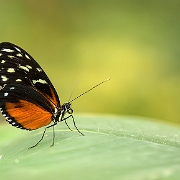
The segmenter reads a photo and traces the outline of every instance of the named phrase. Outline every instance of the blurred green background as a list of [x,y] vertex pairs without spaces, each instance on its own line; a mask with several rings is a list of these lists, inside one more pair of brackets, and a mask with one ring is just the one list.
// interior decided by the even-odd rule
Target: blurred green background
[[34,57],[46,72],[54,85],[60,97],[61,103],[68,101],[74,86],[78,81],[78,85],[72,97],[74,97],[85,91],[110,76],[112,80],[101,86],[77,100],[73,102],[73,106],[74,112],[98,113],[145,116],[172,122],[180,123],[180,32],[180,1],[176,0],[145,0],[127,0],[50,0],[46,1],[40,0],[19,1],[7,0],[0,0],[0,42],[7,41],[14,43],[21,47]]

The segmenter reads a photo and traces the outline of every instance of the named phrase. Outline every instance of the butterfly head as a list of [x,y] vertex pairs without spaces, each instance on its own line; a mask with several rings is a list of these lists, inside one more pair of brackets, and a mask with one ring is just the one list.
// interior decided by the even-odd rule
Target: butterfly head
[[65,103],[62,105],[62,111],[61,109],[62,117],[61,119],[63,119],[66,113],[70,114],[70,116],[73,112],[73,109],[71,107],[71,103],[69,102]]

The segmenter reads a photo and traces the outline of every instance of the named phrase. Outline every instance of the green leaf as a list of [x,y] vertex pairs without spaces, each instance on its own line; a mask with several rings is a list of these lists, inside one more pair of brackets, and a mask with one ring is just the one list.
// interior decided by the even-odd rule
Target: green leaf
[[[75,116],[76,124],[85,135],[84,137],[75,130],[71,132],[64,124],[63,122],[58,124],[55,129],[56,131],[55,145],[51,148],[52,140],[52,129],[48,130],[44,139],[37,147],[31,149],[27,149],[36,143],[41,137],[43,129],[32,132],[24,131],[8,126],[2,126],[0,130],[0,153],[1,157],[0,164],[0,177],[7,180],[15,178],[19,180],[24,179],[28,180],[31,179],[53,179],[80,180],[89,179],[134,180],[138,180],[171,179],[175,180],[180,178],[180,127],[178,127],[144,118],[135,117],[97,116],[89,116]],[[72,124],[69,118],[68,123],[72,128]]]

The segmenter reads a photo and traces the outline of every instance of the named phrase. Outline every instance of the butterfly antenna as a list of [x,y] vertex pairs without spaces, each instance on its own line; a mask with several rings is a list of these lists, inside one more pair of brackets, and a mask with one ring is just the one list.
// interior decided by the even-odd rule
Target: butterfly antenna
[[77,99],[83,95],[87,93],[100,85],[110,80],[110,78],[107,79],[94,86],[88,90],[78,96],[70,101],[68,102],[71,102]]
[[75,84],[73,89],[70,95],[68,102],[72,102],[70,100],[78,84],[78,80],[76,83],[77,84]]

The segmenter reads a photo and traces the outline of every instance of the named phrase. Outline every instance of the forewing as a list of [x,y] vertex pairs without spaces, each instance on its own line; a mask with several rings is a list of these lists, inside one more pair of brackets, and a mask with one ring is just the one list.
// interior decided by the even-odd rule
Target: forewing
[[59,98],[56,91],[54,87],[49,79],[46,74],[37,62],[25,51],[21,48],[13,44],[6,42],[4,42],[0,44],[0,84],[1,88],[5,87],[7,85],[17,84],[26,86],[31,87],[32,87],[41,93],[54,104],[55,108],[60,106]]

